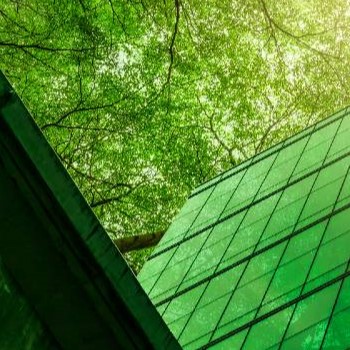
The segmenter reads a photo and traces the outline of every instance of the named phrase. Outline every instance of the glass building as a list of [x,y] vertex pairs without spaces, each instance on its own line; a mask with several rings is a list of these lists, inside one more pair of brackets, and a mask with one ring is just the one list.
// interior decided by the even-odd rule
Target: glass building
[[350,349],[350,271],[349,267],[350,247],[350,110],[345,109],[246,161],[202,185],[193,192],[140,273],[139,280],[168,326],[184,349],[268,349],[272,350],[287,349]]

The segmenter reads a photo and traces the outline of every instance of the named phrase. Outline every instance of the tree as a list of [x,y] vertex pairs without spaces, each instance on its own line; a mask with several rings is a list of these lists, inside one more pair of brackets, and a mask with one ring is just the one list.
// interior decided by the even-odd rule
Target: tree
[[[348,22],[350,14],[347,1],[300,0],[296,1],[241,0],[219,1],[175,0],[162,2],[147,0],[84,0],[66,1],[44,0],[7,0],[0,8],[0,47],[1,67],[25,102],[71,175],[113,239],[120,243],[123,237],[132,242],[141,241],[134,236],[164,232],[185,199],[195,186],[348,104],[350,72],[348,43],[350,38]],[[125,255],[137,271],[150,249]]]

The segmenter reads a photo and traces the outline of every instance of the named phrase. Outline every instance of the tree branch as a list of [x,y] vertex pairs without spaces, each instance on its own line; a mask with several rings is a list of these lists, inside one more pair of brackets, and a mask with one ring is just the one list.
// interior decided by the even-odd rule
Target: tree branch
[[179,22],[180,18],[180,2],[179,0],[175,0],[175,4],[176,14],[174,29],[169,49],[170,61],[169,67],[168,69],[167,82],[165,83],[169,84],[171,77],[172,70],[174,61],[174,47],[176,38],[178,31]]
[[[317,35],[317,33],[306,34],[300,35],[296,35],[289,31],[283,27],[273,19],[268,10],[266,4],[264,0],[260,0],[260,2],[262,6],[264,15],[268,23],[271,32],[271,36],[272,36],[277,46],[277,40],[275,36],[274,29],[275,28],[287,36],[288,36],[298,42],[303,46],[309,50],[314,52],[324,57],[326,56],[335,59],[339,59],[339,57],[330,54],[324,51],[318,49],[312,46],[303,40],[301,39],[309,36],[313,36]],[[319,33],[319,34],[323,34],[327,32],[329,30],[326,30]]]
[[115,202],[121,201],[121,199],[130,194],[134,189],[135,188],[129,188],[126,192],[117,196],[106,198],[104,198],[98,201],[92,202],[90,205],[91,208],[95,208],[99,206],[105,205],[110,203]]
[[11,47],[17,49],[33,49],[50,52],[71,52],[80,53],[88,51],[92,51],[95,49],[93,48],[70,48],[54,47],[44,46],[39,44],[33,43],[35,44],[20,44],[12,42],[10,42],[0,41],[0,46],[9,47]]

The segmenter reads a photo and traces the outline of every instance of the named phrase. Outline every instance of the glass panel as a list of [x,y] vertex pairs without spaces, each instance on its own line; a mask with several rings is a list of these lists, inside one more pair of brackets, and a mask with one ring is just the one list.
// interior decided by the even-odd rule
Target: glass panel
[[342,287],[333,315],[330,321],[329,327],[327,332],[323,346],[322,350],[344,350],[350,348],[350,333],[349,329],[350,321],[350,277],[347,277],[344,281]]
[[312,325],[308,327],[302,331],[294,335],[288,339],[284,340],[282,347],[282,349],[287,350],[285,349],[292,350],[298,349],[303,350],[320,350],[320,345],[322,341],[327,324],[327,319]]
[[[234,289],[244,267],[244,265],[225,273],[214,278],[207,283],[203,294],[195,310],[192,310],[192,314],[188,325],[183,335],[184,339],[184,343],[208,333],[212,332],[216,326],[223,311],[230,297],[232,289]],[[206,317],[205,315],[210,316],[210,321],[203,325],[203,328],[197,328],[196,324]]]
[[228,220],[214,227],[209,237],[204,246],[200,249],[199,253],[196,257],[192,266],[184,282],[181,287],[185,287],[212,274],[216,268],[222,256],[222,253],[229,243],[241,220],[243,214],[236,216],[235,220]]
[[281,266],[277,271],[264,302],[264,303],[259,312],[259,316],[264,314],[289,301],[299,296],[301,291],[302,285],[307,274],[309,265],[311,261],[312,257],[311,253],[299,258],[288,264]]
[[202,336],[192,340],[189,342],[184,344],[183,347],[186,350],[197,350],[202,346],[208,343],[208,342],[210,338],[210,334],[208,334],[203,336]]
[[212,303],[208,304],[204,307],[198,308],[194,311],[180,338],[180,342],[185,344],[198,337],[209,334],[216,327],[217,321],[221,314],[227,302],[229,295],[227,295],[212,301]]
[[[350,229],[345,230],[345,226],[342,231],[337,238],[327,242],[321,246],[319,250],[309,275],[309,279],[314,279],[318,276],[324,274],[329,271],[333,272],[327,275],[327,277],[324,281],[331,279],[344,272],[345,266],[349,257],[350,237]],[[315,287],[315,283],[311,283],[305,290],[306,291]],[[323,282],[321,281],[317,281],[317,286]]]
[[258,315],[260,316],[300,295],[301,287],[307,275],[311,263],[316,251],[316,248],[323,233],[325,228],[325,224],[321,224],[314,227],[308,231],[300,235],[293,238],[289,243],[282,260],[275,274]]
[[192,227],[186,235],[187,236],[200,229],[214,223],[221,215],[232,195],[233,194],[229,192],[225,192],[221,196],[214,198],[206,203],[196,219]]
[[345,173],[347,173],[350,162],[350,158],[347,158],[326,168],[320,172],[318,176],[312,191],[308,199],[298,224],[297,228],[304,226],[320,217],[321,217],[331,212],[338,196],[340,190],[343,185]]
[[216,344],[211,348],[217,350],[237,349],[241,349],[242,344],[245,338],[247,331],[248,330],[244,331],[243,331],[220,342]]
[[276,158],[277,154],[258,163],[254,166],[248,169],[242,182],[228,204],[227,208],[225,211],[225,216],[228,212],[232,212],[252,202],[269,170]]
[[333,318],[331,325],[327,333],[327,337],[324,345],[322,349],[325,350],[348,350],[350,347],[350,334],[348,325],[350,324],[350,306],[336,313]]
[[[197,302],[201,296],[205,288],[205,284],[200,286],[186,293],[175,298],[168,303],[167,303],[165,308],[160,312],[160,309],[157,310],[162,314],[164,319],[171,329],[171,325],[176,322],[179,328],[179,324],[185,324],[187,321],[190,315],[193,311],[193,307]],[[176,335],[180,335],[177,332]]]
[[268,250],[265,252],[254,257],[250,259],[247,267],[245,270],[240,282],[239,288],[244,288],[245,285],[252,283],[256,280],[263,277],[269,273],[274,271],[276,267],[285,248],[286,243],[284,243]]
[[278,199],[277,194],[254,206],[250,207],[239,229],[232,238],[232,241],[227,250],[223,259],[221,266],[223,268],[238,261],[243,258],[246,257],[253,252],[258,240],[264,231],[270,219],[270,215],[274,208]]
[[186,233],[193,224],[196,218],[202,209],[203,206],[210,197],[213,191],[213,188],[209,191],[203,192],[192,198],[187,201],[185,205],[180,212],[176,217],[159,243],[153,253],[154,254],[162,250],[166,247],[176,242],[178,242],[184,237]]
[[240,182],[244,176],[245,172],[242,172],[238,174],[223,181],[222,181],[216,186],[214,191],[212,195],[212,198],[216,198],[221,196],[227,192],[233,193],[236,189]]
[[174,254],[170,262],[167,267],[162,269],[158,280],[153,289],[149,293],[149,295],[155,303],[169,296],[179,288],[179,286],[193,263],[193,259],[187,258],[187,255],[192,252],[198,253],[200,249],[202,243],[206,237],[205,235],[197,235],[193,240],[195,244],[193,246],[186,244],[181,244],[175,252],[173,251]]
[[337,209],[341,207],[350,203],[350,174],[348,173],[343,185],[343,187],[338,199],[337,205],[336,205],[335,209]]
[[[315,327],[319,322],[327,319],[330,315],[340,284],[339,282],[310,296],[296,305],[294,314],[286,334],[286,337],[281,348],[284,350],[305,349],[313,348],[315,344],[319,347],[322,340],[326,324],[322,322],[316,327]],[[310,338],[312,334],[315,338]],[[305,331],[309,328],[309,332]]]
[[342,233],[347,232],[350,214],[350,208],[348,208],[338,213],[330,218],[329,225],[325,239],[325,243],[326,242],[333,239],[337,237]]
[[249,334],[244,345],[243,350],[260,350],[267,349],[279,342],[287,325],[292,312],[292,308],[288,308],[256,324],[250,329]]
[[328,160],[333,159],[347,152],[349,152],[349,146],[348,148],[349,143],[350,123],[350,119],[349,114],[348,116],[344,118],[337,133],[336,137],[333,143],[328,156],[327,158]]
[[293,178],[299,177],[305,174],[322,165],[329,149],[331,145],[336,131],[339,125],[340,121],[337,121],[322,129],[312,135],[306,149],[303,154],[301,159],[296,168],[294,173]]
[[276,209],[265,231],[263,238],[259,244],[259,248],[262,248],[283,237],[292,232],[307,198],[307,196],[311,188],[316,175],[309,177],[298,183],[298,184],[288,188],[284,191]]
[[169,262],[174,253],[173,249],[158,256],[151,260],[151,262],[146,263],[138,275],[138,278],[144,290],[148,293],[151,289],[161,273]]
[[273,167],[269,173],[261,189],[260,189],[258,198],[286,184],[288,179],[291,175],[291,174],[299,159],[300,153],[306,145],[308,138],[304,138],[299,141],[281,150]]
[[221,320],[218,328],[215,333],[215,337],[219,337],[233,329],[235,329],[252,320],[254,317],[256,309],[260,303],[271,277],[272,273],[271,272],[264,275],[241,288],[237,289],[233,294],[229,303]]

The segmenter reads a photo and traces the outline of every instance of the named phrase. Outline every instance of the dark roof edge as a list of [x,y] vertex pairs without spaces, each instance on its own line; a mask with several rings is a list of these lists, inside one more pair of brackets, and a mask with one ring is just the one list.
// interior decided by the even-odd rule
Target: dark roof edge
[[[50,192],[50,197],[55,204],[61,208],[65,220],[69,221],[73,230],[68,233],[73,233],[77,240],[83,244],[103,273],[102,284],[112,285],[114,291],[126,306],[132,318],[136,320],[145,339],[145,343],[151,343],[154,349],[177,349],[181,348],[142,288],[120,253],[108,236],[82,195],[50,146],[25,107],[13,90],[4,75],[0,71],[0,116],[1,120],[11,132],[16,141],[39,174],[39,180]],[[26,169],[24,164],[23,173],[26,177]],[[0,128],[0,135],[6,131]],[[103,302],[111,299],[105,298]]]

